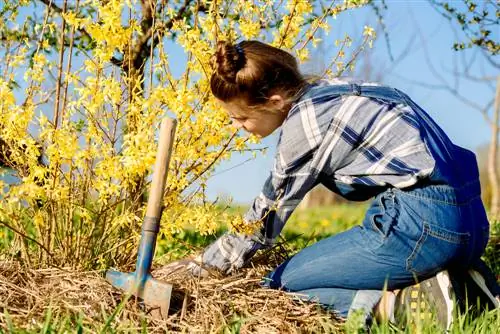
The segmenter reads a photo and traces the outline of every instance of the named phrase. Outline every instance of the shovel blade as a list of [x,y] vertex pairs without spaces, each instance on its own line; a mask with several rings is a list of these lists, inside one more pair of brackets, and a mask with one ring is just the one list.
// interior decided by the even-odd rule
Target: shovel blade
[[135,295],[136,285],[136,280],[135,273],[124,273],[112,270],[108,270],[106,273],[106,280],[111,283],[111,285],[124,291],[130,294]]
[[151,308],[152,308],[151,313],[154,318],[167,319],[173,285],[155,279],[148,275],[146,279],[141,283],[136,277],[135,273],[126,273],[110,270],[106,272],[106,278],[113,286],[122,290],[143,300],[144,304]]
[[153,308],[151,314],[156,318],[166,319],[168,317],[168,313],[172,291],[173,285],[154,279],[150,276],[147,280],[143,289],[141,298],[143,299],[145,304]]

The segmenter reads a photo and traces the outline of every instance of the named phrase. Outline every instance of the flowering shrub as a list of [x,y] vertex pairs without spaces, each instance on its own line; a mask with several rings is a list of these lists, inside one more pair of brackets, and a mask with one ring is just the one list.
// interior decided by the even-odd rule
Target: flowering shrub
[[[155,133],[162,116],[177,117],[178,127],[164,200],[166,209],[161,231],[168,236],[191,224],[201,233],[212,233],[226,216],[207,201],[204,191],[206,182],[215,166],[234,152],[249,149],[259,139],[234,133],[227,116],[210,94],[211,57],[217,40],[259,39],[290,50],[302,61],[308,60],[310,49],[319,43],[318,32],[329,30],[328,19],[370,1],[333,1],[326,7],[307,0],[274,1],[270,0],[202,1],[171,1],[135,0],[20,1],[7,0],[0,7],[0,158],[5,176],[12,176],[16,181],[0,184],[0,221],[9,240],[9,252],[37,265],[55,264],[90,267],[128,264],[135,248],[147,197],[148,182],[156,151]],[[338,68],[326,74],[335,75],[352,65],[352,61],[343,62],[351,38],[347,37],[339,43],[340,50],[334,62]],[[175,44],[182,46],[186,59],[182,65],[171,61]],[[364,40],[357,46],[362,48],[374,38],[373,28],[365,28]],[[181,66],[182,74],[176,75]]]

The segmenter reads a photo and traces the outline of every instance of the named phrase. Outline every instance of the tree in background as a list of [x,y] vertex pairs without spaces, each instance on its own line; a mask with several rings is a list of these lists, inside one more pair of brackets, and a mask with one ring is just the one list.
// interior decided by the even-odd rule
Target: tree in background
[[463,50],[469,48],[477,47],[494,56],[500,52],[500,43],[495,33],[498,31],[498,26],[500,22],[500,6],[496,0],[486,0],[476,1],[472,0],[452,1],[442,1],[430,0],[431,4],[446,18],[453,24],[457,24],[464,33],[465,41],[456,41],[453,46],[455,50]]
[[[204,192],[205,183],[215,166],[234,152],[253,148],[257,138],[239,136],[230,126],[230,121],[209,92],[209,79],[212,72],[210,58],[218,40],[260,39],[291,51],[302,61],[308,59],[309,51],[319,43],[318,32],[329,30],[327,19],[370,3],[369,0],[318,1],[292,0],[286,1],[158,0],[60,0],[5,0],[0,7],[0,162],[16,181],[0,184],[0,223],[11,246],[7,251],[31,265],[59,264],[88,267],[129,264],[138,236],[150,169],[155,157],[155,129],[164,116],[175,116],[179,123],[164,201],[166,208],[162,233],[171,234],[181,230],[189,223],[201,233],[213,233],[224,214],[213,210],[214,204],[207,201]],[[333,62],[338,67],[328,73],[335,76],[353,63],[350,59],[374,39],[373,30],[368,26],[355,44],[350,36],[339,42],[339,51]]]

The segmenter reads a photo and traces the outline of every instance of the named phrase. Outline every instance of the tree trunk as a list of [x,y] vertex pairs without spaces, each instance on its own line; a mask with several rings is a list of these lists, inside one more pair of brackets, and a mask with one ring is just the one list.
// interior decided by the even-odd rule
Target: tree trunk
[[500,76],[498,76],[496,90],[494,107],[493,112],[492,134],[488,157],[488,176],[491,188],[491,200],[490,215],[491,219],[496,220],[500,219],[500,195],[499,191],[500,185],[499,186],[500,180],[498,174],[498,139],[499,131],[500,109]]

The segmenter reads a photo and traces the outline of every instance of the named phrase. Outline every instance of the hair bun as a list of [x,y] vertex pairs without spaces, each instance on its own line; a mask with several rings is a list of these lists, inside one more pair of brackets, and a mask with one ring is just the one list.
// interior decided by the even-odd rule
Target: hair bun
[[245,58],[243,50],[240,45],[233,45],[223,41],[219,41],[217,45],[217,49],[215,55],[215,70],[218,75],[225,81],[229,83],[236,83],[237,75],[238,71],[245,66]]

